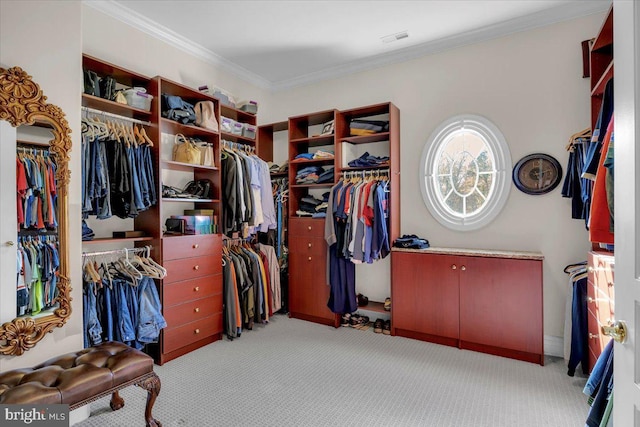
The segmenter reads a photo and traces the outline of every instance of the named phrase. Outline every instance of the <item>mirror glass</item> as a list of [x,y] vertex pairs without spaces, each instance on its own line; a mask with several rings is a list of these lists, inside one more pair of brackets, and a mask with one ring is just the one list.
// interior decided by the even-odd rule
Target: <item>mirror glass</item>
[[[4,246],[2,256],[13,257],[17,273],[9,280],[0,281],[5,286],[13,286],[13,292],[2,289],[2,320],[8,317],[6,311],[13,307],[14,318],[0,325],[0,355],[20,355],[34,346],[50,331],[65,324],[71,312],[68,254],[68,215],[69,153],[71,149],[70,130],[64,114],[60,108],[47,102],[40,88],[25,71],[18,67],[7,69],[0,68],[0,119],[8,122],[17,129],[17,138],[9,141],[3,139],[2,144],[15,143],[16,158],[15,205],[17,224],[2,223],[0,227],[16,227],[16,238],[0,242]],[[1,158],[2,165],[11,164],[13,158]]]

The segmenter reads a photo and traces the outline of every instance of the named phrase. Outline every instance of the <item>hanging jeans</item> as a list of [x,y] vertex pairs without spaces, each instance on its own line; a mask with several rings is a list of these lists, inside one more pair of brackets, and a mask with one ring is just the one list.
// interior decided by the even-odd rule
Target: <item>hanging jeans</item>
[[137,340],[141,343],[157,343],[161,328],[166,328],[167,324],[161,313],[161,305],[154,281],[150,277],[145,277],[138,283],[139,307],[139,314],[137,328]]
[[97,307],[96,294],[96,290],[95,283],[89,282],[90,283],[85,283],[83,295],[84,299],[84,325],[85,337],[84,344],[85,348],[100,344],[102,341],[102,328],[98,319],[96,305]]
[[571,348],[570,359],[568,365],[568,375],[573,377],[579,362],[582,366],[582,370],[584,374],[588,374],[589,353],[588,344],[588,330],[587,321],[588,317],[587,308],[587,276],[577,280],[573,285],[572,310]]

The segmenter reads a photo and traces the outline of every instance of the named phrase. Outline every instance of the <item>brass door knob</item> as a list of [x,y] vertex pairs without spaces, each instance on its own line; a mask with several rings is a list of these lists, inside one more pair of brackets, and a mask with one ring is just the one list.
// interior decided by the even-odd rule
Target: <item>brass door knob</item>
[[607,326],[601,326],[601,333],[609,336],[617,342],[623,344],[626,340],[628,335],[627,330],[626,323],[623,321],[616,321],[611,323]]

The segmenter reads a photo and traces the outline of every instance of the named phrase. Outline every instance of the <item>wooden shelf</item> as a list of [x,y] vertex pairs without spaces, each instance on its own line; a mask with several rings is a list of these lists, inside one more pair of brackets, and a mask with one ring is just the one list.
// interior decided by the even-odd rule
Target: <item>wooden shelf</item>
[[181,202],[186,203],[217,203],[221,201],[217,199],[203,199],[181,198],[164,198],[163,196],[162,201],[165,202]]
[[207,94],[200,92],[196,89],[162,78],[160,78],[161,92],[169,95],[180,96],[185,101],[195,105],[196,102],[203,101],[212,101],[217,107],[219,100]]
[[359,167],[350,167],[340,168],[339,170],[340,172],[345,171],[363,171],[372,170],[389,169],[390,166],[387,162],[387,164],[375,166]]
[[236,134],[234,134],[226,132],[220,132],[221,138],[225,140],[252,146],[255,145],[256,140]]
[[389,141],[389,132],[376,133],[376,134],[357,136],[353,136],[342,138],[341,137],[341,141],[353,144],[376,143],[374,142]]
[[298,159],[290,160],[289,164],[292,165],[302,164],[306,165],[321,164],[333,164],[335,159],[333,156],[332,158],[328,158],[310,159],[311,160],[303,159]]
[[118,244],[130,242],[150,241],[154,239],[154,237],[146,236],[141,237],[125,238],[108,238],[110,237],[102,238],[95,238],[89,241],[82,241],[82,245],[89,244]]
[[380,313],[385,313],[390,314],[390,311],[385,310],[384,307],[384,302],[370,301],[369,302],[366,306],[358,306],[358,310],[375,312]]
[[270,173],[271,178],[286,177],[288,176],[288,171],[284,171],[286,172],[274,172]]
[[591,96],[601,96],[604,92],[607,83],[613,76],[613,69],[614,71],[613,61],[607,66],[607,67],[600,78],[599,78],[591,92]]
[[290,185],[290,188],[317,188],[330,187],[334,185],[334,182],[327,182],[329,183],[313,184],[296,184]]
[[221,116],[227,117],[243,123],[255,124],[256,120],[256,115],[222,104],[220,105],[221,112]]
[[82,105],[91,108],[126,117],[139,119],[140,120],[149,121],[152,113],[148,111],[132,107],[126,104],[122,104],[95,96],[82,93]]
[[613,44],[613,15],[612,10],[613,6],[611,6],[607,15],[607,17],[603,23],[601,28],[592,45],[591,50],[593,52],[600,50],[604,48],[610,48]]
[[100,60],[89,55],[83,54],[82,61],[83,69],[90,70],[96,72],[99,76],[103,77],[108,75],[114,78],[119,83],[131,87],[144,87],[149,90],[148,85],[151,79],[148,77],[107,62]]
[[213,131],[203,128],[192,125],[186,125],[163,117],[160,120],[161,132],[175,135],[176,134],[182,134],[187,137],[206,137],[219,136],[218,132]]
[[210,171],[218,171],[218,168],[214,166],[206,166],[180,162],[167,160],[164,160],[161,162],[164,169],[176,170],[183,171],[192,171],[196,169],[200,169]]

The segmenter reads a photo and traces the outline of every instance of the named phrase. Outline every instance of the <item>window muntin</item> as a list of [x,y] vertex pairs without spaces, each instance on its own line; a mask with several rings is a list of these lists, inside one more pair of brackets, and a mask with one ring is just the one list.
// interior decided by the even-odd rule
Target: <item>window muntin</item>
[[423,151],[422,164],[424,172],[421,176],[421,187],[425,203],[434,217],[441,223],[449,228],[460,230],[477,229],[487,224],[497,216],[506,201],[510,182],[508,178],[511,168],[510,154],[504,138],[496,126],[481,116],[466,115],[453,117],[441,124],[431,136]]

